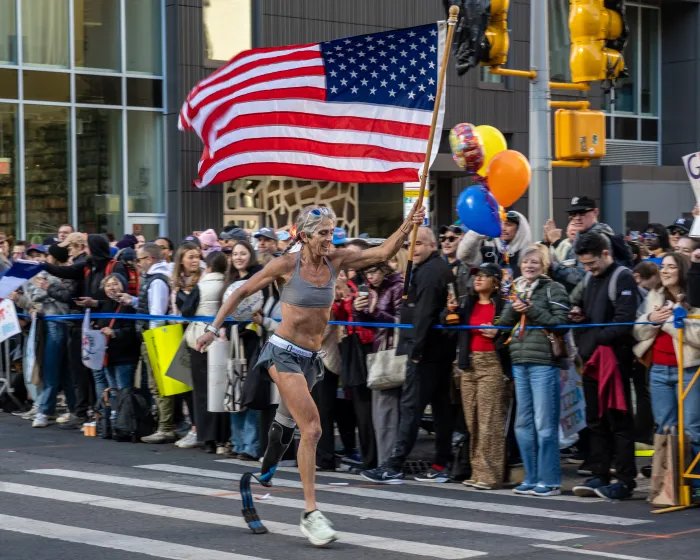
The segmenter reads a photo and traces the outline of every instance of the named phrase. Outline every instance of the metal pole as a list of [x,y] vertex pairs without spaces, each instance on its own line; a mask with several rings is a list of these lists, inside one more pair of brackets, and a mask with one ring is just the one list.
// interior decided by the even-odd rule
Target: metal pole
[[548,21],[548,3],[543,0],[531,0],[531,23],[530,52],[531,68],[537,71],[536,79],[530,81],[530,116],[529,139],[529,156],[532,172],[528,200],[529,221],[533,232],[534,239],[540,239],[545,222],[553,216],[551,173],[551,133],[549,101],[551,97],[549,83],[550,79]]

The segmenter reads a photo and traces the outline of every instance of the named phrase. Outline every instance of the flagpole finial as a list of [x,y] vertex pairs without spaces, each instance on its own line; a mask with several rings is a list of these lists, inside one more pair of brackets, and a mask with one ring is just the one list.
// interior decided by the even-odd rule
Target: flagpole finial
[[458,20],[459,13],[460,11],[459,6],[455,5],[452,5],[449,10],[449,16],[448,23],[452,24],[456,24]]

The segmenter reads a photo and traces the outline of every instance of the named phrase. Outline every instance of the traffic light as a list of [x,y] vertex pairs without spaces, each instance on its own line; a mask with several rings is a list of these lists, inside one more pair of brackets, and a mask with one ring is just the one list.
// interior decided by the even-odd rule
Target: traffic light
[[627,40],[628,30],[625,19],[625,0],[571,0],[569,18],[569,25],[571,44],[570,65],[573,83],[603,80],[614,80],[624,71],[624,59],[621,52]]
[[455,54],[457,71],[460,76],[466,73],[469,69],[478,65],[487,66],[501,66],[506,63],[509,46],[509,37],[507,25],[507,17],[510,0],[443,0],[447,9],[450,4],[460,6],[460,20],[456,30],[455,43]]

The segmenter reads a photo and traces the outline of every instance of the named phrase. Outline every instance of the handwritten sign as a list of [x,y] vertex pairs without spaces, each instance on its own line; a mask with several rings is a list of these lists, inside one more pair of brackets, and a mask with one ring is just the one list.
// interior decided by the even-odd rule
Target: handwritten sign
[[575,366],[570,366],[568,370],[561,370],[560,375],[560,426],[565,438],[577,433],[586,427],[586,407],[582,380]]
[[[696,199],[696,204],[700,204],[700,152],[683,156],[682,161],[688,177]],[[695,217],[690,233],[689,232],[690,237],[700,237],[700,217]]]
[[16,309],[13,301],[6,299],[0,302],[0,343],[11,337],[21,332],[21,330],[18,319]]

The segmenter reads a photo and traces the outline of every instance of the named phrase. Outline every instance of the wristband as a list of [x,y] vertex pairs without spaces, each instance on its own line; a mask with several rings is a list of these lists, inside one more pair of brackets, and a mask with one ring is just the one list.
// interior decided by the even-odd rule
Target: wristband
[[211,324],[206,324],[204,328],[205,332],[208,332],[214,334],[214,336],[218,338],[219,333],[219,329],[218,329]]

